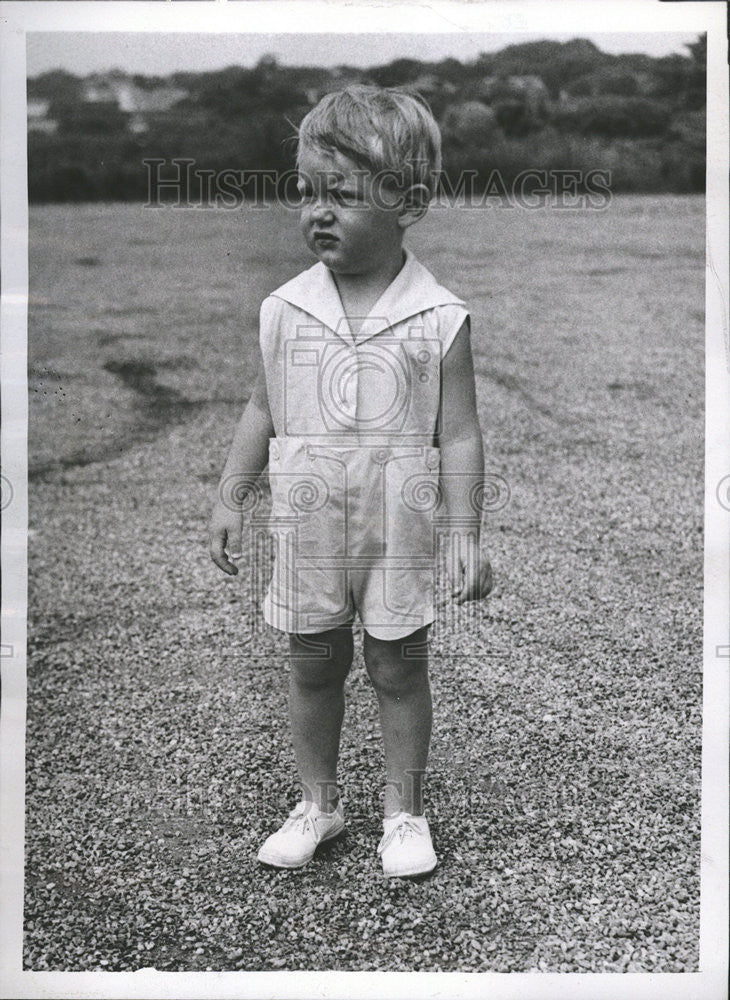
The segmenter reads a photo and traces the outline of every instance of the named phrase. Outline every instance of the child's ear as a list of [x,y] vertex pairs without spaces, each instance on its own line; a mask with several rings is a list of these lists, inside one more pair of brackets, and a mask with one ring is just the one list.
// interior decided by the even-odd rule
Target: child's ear
[[431,199],[431,193],[425,184],[414,184],[405,191],[401,203],[399,214],[399,225],[405,229],[422,218],[427,212]]

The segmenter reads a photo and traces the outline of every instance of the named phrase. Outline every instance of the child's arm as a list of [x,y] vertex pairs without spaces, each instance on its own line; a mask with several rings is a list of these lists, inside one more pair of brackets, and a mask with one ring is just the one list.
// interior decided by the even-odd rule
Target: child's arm
[[242,539],[242,511],[246,495],[268,463],[268,450],[269,438],[275,434],[269,408],[263,369],[261,369],[248,402],[237,427],[219,485],[217,500],[211,518],[209,531],[211,559],[228,575],[236,575],[239,569],[231,560],[230,556],[241,553]]
[[440,484],[448,519],[448,536],[446,546],[447,565],[452,585],[452,594],[457,604],[486,597],[493,585],[490,562],[479,552],[481,511],[474,499],[483,482],[484,465],[482,436],[477,413],[475,380],[468,325],[465,320],[442,362],[442,394],[438,442],[441,454]]

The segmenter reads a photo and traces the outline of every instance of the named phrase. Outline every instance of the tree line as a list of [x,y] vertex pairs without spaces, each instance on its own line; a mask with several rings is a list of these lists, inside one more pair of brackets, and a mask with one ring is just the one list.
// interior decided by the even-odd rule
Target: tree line
[[294,163],[296,125],[321,95],[355,81],[411,88],[428,99],[444,136],[444,175],[453,187],[466,170],[482,186],[498,171],[506,185],[526,171],[609,171],[613,191],[695,193],[705,189],[706,36],[700,36],[684,53],[655,58],[642,53],[611,55],[586,39],[519,43],[465,62],[452,57],[438,61],[404,58],[364,70],[347,66],[329,68],[282,66],[270,55],[251,68],[232,66],[216,72],[179,72],[162,78],[118,72],[83,78],[58,69],[28,80],[29,109],[34,106],[28,134],[29,193],[31,201],[145,200],[149,189],[144,159],[192,159],[201,171],[290,171]]

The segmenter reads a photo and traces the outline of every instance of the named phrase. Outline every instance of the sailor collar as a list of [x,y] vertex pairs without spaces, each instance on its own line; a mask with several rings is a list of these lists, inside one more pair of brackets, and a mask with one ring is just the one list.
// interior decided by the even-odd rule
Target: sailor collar
[[426,310],[445,304],[464,305],[463,301],[438,284],[433,276],[415,257],[410,250],[406,249],[404,265],[365,318],[356,338],[352,336],[333,275],[323,263],[319,262],[270,293],[304,311],[351,345],[363,342]]

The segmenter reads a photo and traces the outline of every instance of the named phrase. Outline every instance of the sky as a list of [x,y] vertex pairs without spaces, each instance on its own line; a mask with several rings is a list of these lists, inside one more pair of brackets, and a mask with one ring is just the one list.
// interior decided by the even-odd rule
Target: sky
[[[330,66],[341,64],[364,67],[381,64],[404,56],[426,60],[435,60],[451,56],[465,62],[481,52],[497,50],[514,43],[548,38],[565,41],[577,35],[562,33],[463,33],[417,35],[345,33],[333,34],[193,34],[106,32],[34,32],[27,35],[27,72],[30,77],[54,69],[64,69],[79,76],[118,68],[130,73],[165,75],[175,71],[203,71],[221,69],[231,65],[252,66],[265,54],[273,54],[281,64]],[[697,32],[657,33],[618,33],[580,32],[578,37],[591,39],[601,50],[612,53],[641,52],[656,56],[677,52],[687,55],[684,43],[696,40]]]

